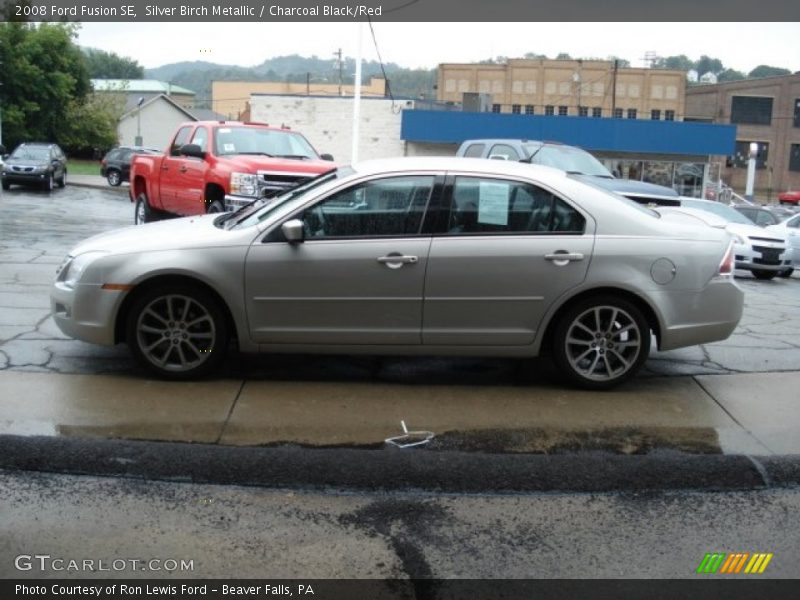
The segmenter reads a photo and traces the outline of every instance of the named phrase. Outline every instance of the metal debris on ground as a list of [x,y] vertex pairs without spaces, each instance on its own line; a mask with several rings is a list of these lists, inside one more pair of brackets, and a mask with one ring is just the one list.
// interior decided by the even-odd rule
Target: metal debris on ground
[[409,431],[404,420],[401,420],[403,435],[387,438],[384,443],[393,445],[399,448],[405,448],[414,447],[426,444],[432,440],[435,434],[430,431]]

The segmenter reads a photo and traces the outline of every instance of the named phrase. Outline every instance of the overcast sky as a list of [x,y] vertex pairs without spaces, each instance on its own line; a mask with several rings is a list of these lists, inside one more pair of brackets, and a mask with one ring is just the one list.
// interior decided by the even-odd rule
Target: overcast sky
[[[531,51],[553,57],[561,51],[578,58],[604,58],[615,55],[629,60],[633,66],[644,66],[642,59],[649,50],[660,56],[683,54],[694,60],[704,54],[721,59],[725,67],[747,72],[762,63],[800,71],[800,23],[419,23],[375,22],[374,28],[382,58],[405,67],[434,67],[441,62],[471,62],[500,55],[516,58]],[[346,56],[356,56],[358,23],[83,23],[78,43],[130,57],[149,68],[180,61],[202,60],[241,66],[253,66],[271,57],[290,54],[333,58],[333,52],[341,47]],[[372,60],[378,58],[368,29],[364,23],[363,57]]]

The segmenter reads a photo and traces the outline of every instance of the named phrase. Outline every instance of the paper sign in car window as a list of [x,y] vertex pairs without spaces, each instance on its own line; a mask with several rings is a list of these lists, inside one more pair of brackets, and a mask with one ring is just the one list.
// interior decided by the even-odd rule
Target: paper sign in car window
[[223,143],[223,148],[224,152],[228,152],[228,153],[236,151],[235,150],[235,145],[231,143],[225,143],[224,145]]
[[479,223],[506,226],[508,223],[508,218],[510,191],[510,185],[505,183],[487,182],[482,181],[479,185],[479,202],[478,219]]

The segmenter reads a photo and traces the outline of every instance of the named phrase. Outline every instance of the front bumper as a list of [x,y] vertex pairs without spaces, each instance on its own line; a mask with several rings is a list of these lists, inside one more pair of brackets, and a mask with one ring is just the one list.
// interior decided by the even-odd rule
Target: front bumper
[[51,310],[55,323],[64,334],[76,339],[100,345],[115,345],[115,323],[117,312],[126,292],[101,289],[100,284],[79,284],[74,288],[69,288],[61,282],[55,282],[51,288]]
[[41,185],[45,183],[50,176],[50,172],[29,173],[11,172],[7,172],[2,175],[2,181],[10,184],[27,185]]
[[786,248],[786,246],[769,242],[754,243],[750,245],[735,244],[734,248],[735,256],[735,268],[745,270],[781,271],[792,266],[792,255],[791,250]]
[[255,197],[232,195],[228,194],[224,196],[224,204],[226,211],[233,211],[237,210],[246,204],[250,203],[257,199]]

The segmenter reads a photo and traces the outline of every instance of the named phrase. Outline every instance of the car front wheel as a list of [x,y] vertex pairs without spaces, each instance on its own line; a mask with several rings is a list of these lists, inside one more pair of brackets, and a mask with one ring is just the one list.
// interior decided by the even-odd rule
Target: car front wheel
[[599,390],[611,388],[630,378],[639,370],[649,354],[650,346],[650,328],[641,310],[631,302],[621,298],[598,296],[579,301],[565,312],[557,323],[553,340],[553,356],[557,366],[572,383],[587,389]]
[[53,190],[55,186],[54,176],[51,172],[44,183],[44,189],[49,192]]
[[221,213],[225,211],[223,203],[218,200],[211,202],[207,207],[207,214],[217,213]]
[[224,312],[217,299],[209,292],[201,288],[183,284],[153,287],[135,300],[128,315],[127,328],[127,340],[133,354],[139,363],[156,376],[167,379],[184,380],[202,377],[214,371],[225,357],[228,345],[229,333]]
[[137,225],[145,224],[154,220],[152,210],[149,205],[146,194],[142,193],[137,196],[135,205],[134,224]]

